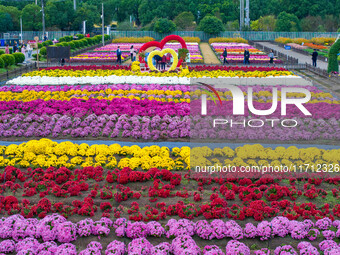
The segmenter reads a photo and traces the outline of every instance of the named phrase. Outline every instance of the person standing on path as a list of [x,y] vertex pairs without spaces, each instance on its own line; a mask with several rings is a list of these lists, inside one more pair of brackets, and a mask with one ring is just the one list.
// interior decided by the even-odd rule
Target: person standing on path
[[228,53],[227,55],[227,50],[225,47],[223,54],[222,53],[223,59],[223,65],[227,63],[228,64],[230,63],[227,61],[227,57]]
[[120,47],[119,45],[116,52],[117,54],[117,63],[120,63],[121,65],[121,52]]
[[317,65],[317,60],[318,54],[315,48],[314,51],[312,54],[312,58],[313,66],[316,67]]
[[269,63],[269,64],[273,64],[274,66],[274,54],[272,49],[268,56],[270,58]]

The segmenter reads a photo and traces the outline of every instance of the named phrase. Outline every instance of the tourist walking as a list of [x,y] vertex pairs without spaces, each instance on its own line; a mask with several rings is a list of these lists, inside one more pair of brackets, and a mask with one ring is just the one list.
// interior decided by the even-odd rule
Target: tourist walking
[[10,54],[9,46],[10,45],[6,44],[5,51],[6,54]]
[[32,56],[32,48],[30,44],[28,42],[27,46],[26,51],[27,49],[27,55],[29,60]]
[[274,54],[272,49],[268,56],[270,60],[269,59],[269,64],[274,64]]
[[117,63],[120,63],[121,65],[121,52],[120,47],[119,45],[116,52],[117,56]]
[[14,42],[13,49],[12,48],[12,53],[16,53],[18,50],[17,42]]
[[223,65],[227,63],[228,64],[230,63],[227,61],[227,57],[228,53],[227,54],[227,50],[225,47],[223,54],[222,53],[223,59]]
[[130,50],[130,56],[132,63],[134,61],[133,58],[134,51],[134,47],[135,46],[131,45]]
[[316,67],[317,65],[317,60],[318,54],[315,48],[314,51],[312,54],[312,58],[313,66]]
[[250,62],[249,63],[250,54],[247,48],[244,52],[244,64],[249,64]]
[[25,58],[24,62],[22,63],[25,63],[27,58],[26,53],[26,48],[24,44],[22,44],[21,49],[21,53],[24,54]]

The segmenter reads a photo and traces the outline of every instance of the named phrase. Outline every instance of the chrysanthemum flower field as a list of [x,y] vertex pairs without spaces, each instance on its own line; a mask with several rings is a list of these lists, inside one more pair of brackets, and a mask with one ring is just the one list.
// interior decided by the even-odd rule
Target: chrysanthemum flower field
[[[25,74],[10,81],[0,89],[0,254],[120,254],[161,254],[248,255],[318,254],[331,255],[340,254],[340,180],[339,176],[340,150],[340,100],[335,94],[321,86],[284,84],[274,78],[304,80],[299,76],[283,68],[271,67],[219,67],[197,66],[171,73],[150,73],[136,72],[127,66],[71,66],[47,68]],[[232,117],[233,94],[228,89],[221,89],[207,101],[208,113],[203,121],[199,100],[206,92],[197,84],[189,84],[192,78],[214,81],[231,78],[248,79],[240,88],[245,97],[252,90],[254,108],[268,110],[273,102],[274,88],[278,93],[278,103],[282,103],[282,92],[286,87],[303,88],[310,92],[311,98],[304,106],[312,114],[308,117],[292,105],[288,105],[285,117],[299,124],[294,128],[286,128],[279,120],[272,126],[262,126],[255,129],[237,126],[213,126],[209,120],[216,116]],[[256,167],[268,166],[285,167],[296,174],[278,176],[267,173],[260,175],[195,173],[194,164],[212,166],[229,165],[240,171],[243,166]],[[238,122],[254,119],[281,119],[282,113],[279,107],[268,116],[255,115],[248,111],[233,119]],[[193,146],[192,140],[208,141],[210,145]],[[289,99],[302,97],[300,92],[287,93]]]

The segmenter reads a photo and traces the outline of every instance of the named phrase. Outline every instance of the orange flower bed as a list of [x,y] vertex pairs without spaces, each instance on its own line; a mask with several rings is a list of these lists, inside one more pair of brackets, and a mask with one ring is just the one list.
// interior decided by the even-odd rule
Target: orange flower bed
[[322,45],[318,45],[311,43],[305,43],[304,46],[308,46],[310,48],[315,49],[319,49],[319,50],[323,49],[327,49],[327,47]]

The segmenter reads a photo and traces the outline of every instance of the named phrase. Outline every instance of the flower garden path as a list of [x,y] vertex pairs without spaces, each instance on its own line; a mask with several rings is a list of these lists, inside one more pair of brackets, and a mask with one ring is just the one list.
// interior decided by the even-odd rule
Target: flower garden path
[[204,59],[204,63],[207,64],[221,64],[212,50],[208,43],[201,43],[200,46],[202,54]]
[[[283,48],[270,42],[256,42],[259,44],[266,47],[270,48],[274,50],[282,53],[287,55],[291,57],[297,58],[299,62],[299,64],[306,64],[304,63],[312,64],[312,60],[311,56],[304,55],[294,51],[290,50],[286,50]],[[317,63],[317,67],[324,70],[327,70],[328,63],[324,61],[320,60],[318,60]]]

